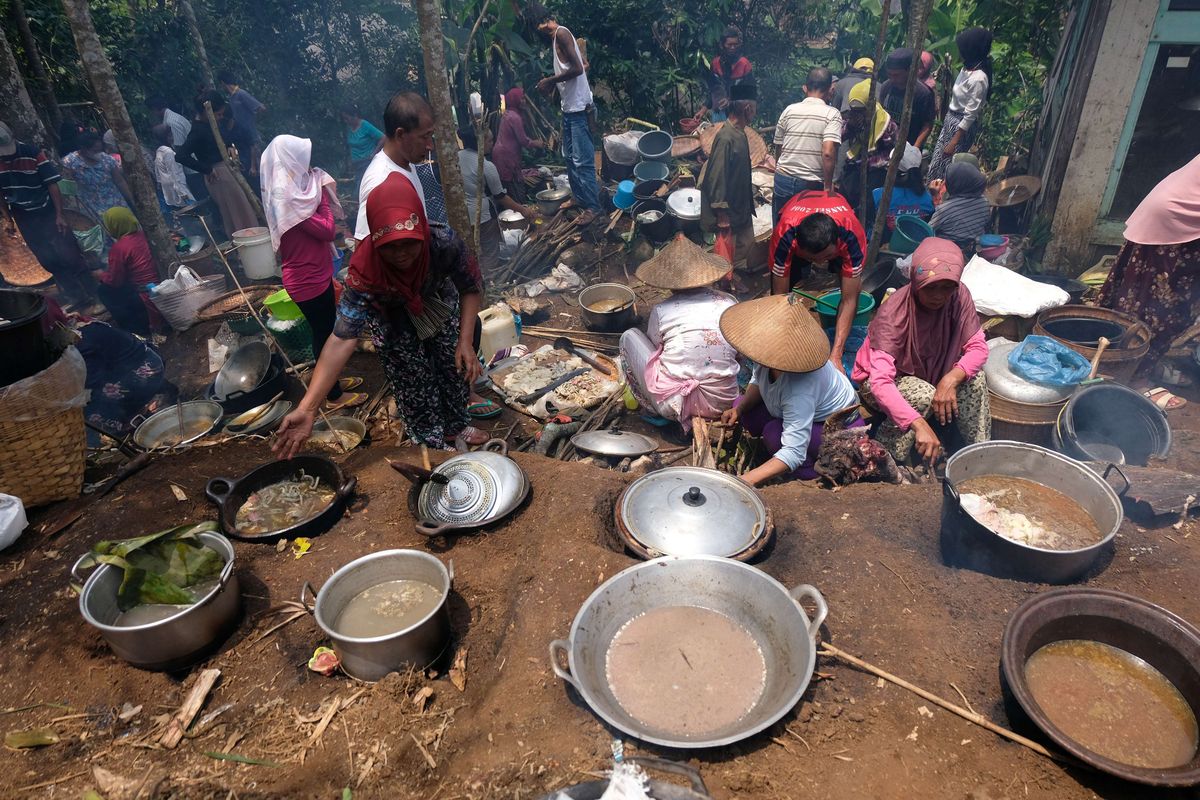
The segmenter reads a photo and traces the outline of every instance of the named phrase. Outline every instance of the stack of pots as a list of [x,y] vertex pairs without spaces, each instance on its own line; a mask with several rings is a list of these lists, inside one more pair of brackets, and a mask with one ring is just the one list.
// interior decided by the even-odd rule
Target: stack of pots
[[1110,344],[1100,356],[1098,373],[1123,384],[1129,384],[1149,349],[1151,334],[1149,327],[1135,316],[1108,309],[1082,305],[1067,305],[1041,312],[1035,320],[1033,333],[1053,338],[1074,350],[1090,362],[1097,355],[1097,330],[1110,340]]

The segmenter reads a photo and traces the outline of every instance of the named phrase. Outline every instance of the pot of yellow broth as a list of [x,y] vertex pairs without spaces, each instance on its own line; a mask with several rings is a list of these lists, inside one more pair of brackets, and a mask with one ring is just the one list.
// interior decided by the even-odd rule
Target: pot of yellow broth
[[301,601],[313,615],[318,625],[330,639],[344,671],[352,677],[366,681],[378,681],[391,672],[403,671],[410,667],[422,669],[434,663],[445,651],[450,641],[449,611],[447,603],[453,580],[453,565],[448,569],[438,558],[420,551],[399,549],[376,552],[352,561],[338,569],[315,594],[315,601],[308,603],[314,589],[307,581],[301,589]]

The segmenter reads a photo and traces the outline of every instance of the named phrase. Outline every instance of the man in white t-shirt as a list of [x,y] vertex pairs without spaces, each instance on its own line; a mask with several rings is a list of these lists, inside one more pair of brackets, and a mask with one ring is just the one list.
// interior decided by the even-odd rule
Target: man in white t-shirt
[[775,153],[777,161],[773,190],[773,222],[777,225],[783,208],[791,198],[800,192],[814,190],[832,193],[838,148],[841,141],[842,118],[838,109],[828,105],[832,87],[832,74],[825,67],[814,67],[808,74],[804,89],[806,96],[804,100],[786,107],[779,118],[774,137]]
[[393,173],[399,172],[412,183],[424,207],[426,202],[422,184],[414,168],[414,164],[422,161],[433,147],[433,133],[434,125],[432,108],[425,99],[415,92],[400,92],[391,98],[385,110],[383,118],[385,133],[382,149],[374,156],[364,173],[359,188],[359,204],[354,238],[361,241],[370,234],[366,212],[368,195]]

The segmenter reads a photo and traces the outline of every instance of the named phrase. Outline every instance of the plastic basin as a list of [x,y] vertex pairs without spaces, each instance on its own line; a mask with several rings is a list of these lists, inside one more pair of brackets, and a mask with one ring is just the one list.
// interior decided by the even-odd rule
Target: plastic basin
[[638,141],[638,152],[644,161],[652,161],[669,162],[672,157],[673,136],[666,131],[656,130],[644,134]]
[[264,305],[271,316],[280,320],[289,320],[302,318],[303,314],[300,308],[290,297],[284,288],[267,296],[264,300]]
[[892,252],[900,254],[908,254],[913,252],[921,241],[934,235],[934,231],[931,226],[919,217],[914,215],[901,215],[896,218],[895,229],[890,239],[888,249]]
[[[815,304],[822,326],[827,327],[835,325],[838,307],[841,301],[841,290],[834,290],[819,297]],[[866,326],[870,321],[876,302],[873,296],[865,292],[860,292],[858,301],[857,312],[853,322],[853,326]]]

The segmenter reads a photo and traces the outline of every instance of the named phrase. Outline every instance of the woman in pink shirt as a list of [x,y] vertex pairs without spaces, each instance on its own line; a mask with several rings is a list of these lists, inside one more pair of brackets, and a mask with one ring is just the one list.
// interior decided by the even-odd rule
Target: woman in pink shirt
[[519,202],[523,202],[525,197],[524,188],[521,180],[521,160],[523,148],[542,149],[545,144],[540,140],[530,139],[526,132],[522,115],[525,98],[524,90],[518,86],[505,93],[506,112],[501,119],[498,132],[491,154],[491,159],[498,171],[502,182],[509,195]]
[[[333,242],[336,237],[335,216],[343,217],[334,179],[321,169],[310,167],[311,141],[290,135],[281,135],[274,138],[262,154],[260,168],[264,209],[273,243],[282,263],[282,279],[289,296],[301,309],[311,329],[314,357],[318,357],[334,326],[336,305],[333,283]],[[368,397],[366,393],[348,391],[362,384],[361,378],[344,378],[334,385],[327,396],[326,409],[331,411],[361,405]]]
[[900,464],[908,463],[914,445],[920,457],[932,464],[943,451],[942,441],[930,422],[940,425],[943,435],[953,420],[967,445],[990,439],[991,421],[985,376],[981,371],[989,353],[969,289],[960,282],[964,264],[960,248],[948,240],[932,237],[924,240],[913,254],[912,282],[894,293],[881,306],[856,357],[852,378],[861,383],[864,402],[887,414],[876,437]]

